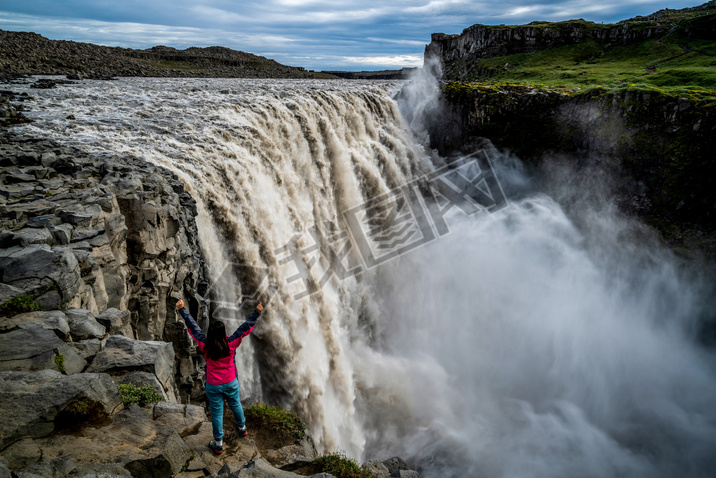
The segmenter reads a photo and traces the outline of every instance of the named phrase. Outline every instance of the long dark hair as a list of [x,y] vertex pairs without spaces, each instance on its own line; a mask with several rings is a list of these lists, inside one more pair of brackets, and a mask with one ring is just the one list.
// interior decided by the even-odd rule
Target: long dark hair
[[205,352],[207,357],[213,360],[217,360],[226,357],[231,353],[227,341],[225,324],[221,321],[215,321],[209,326],[207,340],[205,348]]

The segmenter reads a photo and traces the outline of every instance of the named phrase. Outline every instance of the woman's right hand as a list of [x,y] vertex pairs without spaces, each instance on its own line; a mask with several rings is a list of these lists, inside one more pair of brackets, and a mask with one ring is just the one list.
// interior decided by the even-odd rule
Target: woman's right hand
[[176,304],[176,308],[179,309],[183,308],[184,307],[184,303],[183,300],[180,299]]
[[256,308],[256,310],[260,313],[262,313],[264,308],[261,302],[260,301]]

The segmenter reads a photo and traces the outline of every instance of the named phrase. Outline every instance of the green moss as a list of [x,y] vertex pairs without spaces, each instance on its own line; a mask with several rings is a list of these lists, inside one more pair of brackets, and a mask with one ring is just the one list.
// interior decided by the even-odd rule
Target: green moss
[[247,420],[254,420],[262,426],[280,434],[290,435],[297,440],[304,438],[306,426],[295,413],[281,408],[260,403],[259,404],[247,407],[244,410]]
[[57,354],[54,360],[57,365],[60,372],[62,373],[66,373],[66,370],[64,364],[64,359],[65,361],[64,355],[60,354]]
[[132,384],[121,384],[117,386],[125,408],[135,405],[145,406],[149,404],[161,401],[165,401],[161,395],[157,394],[154,386],[147,384],[138,387]]
[[42,310],[45,308],[40,305],[35,303],[34,298],[29,295],[24,295],[13,298],[0,306],[0,316],[5,316],[10,317],[22,313]]
[[348,458],[343,454],[338,452],[334,452],[326,455],[323,455],[313,460],[312,464],[321,472],[332,474],[337,478],[371,478],[370,474],[361,468],[355,460]]

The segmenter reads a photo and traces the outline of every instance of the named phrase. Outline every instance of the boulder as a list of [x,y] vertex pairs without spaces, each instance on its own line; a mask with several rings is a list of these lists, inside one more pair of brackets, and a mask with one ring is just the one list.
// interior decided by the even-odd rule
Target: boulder
[[52,248],[44,243],[40,245],[30,245],[24,248],[16,247],[0,251],[0,281],[22,290],[28,295],[35,297],[35,302],[47,309],[59,309],[62,304],[67,303],[77,294],[83,284],[77,260],[71,250],[64,248]]
[[11,478],[11,474],[9,469],[6,464],[3,460],[0,460],[0,478]]
[[11,331],[16,329],[41,328],[53,331],[59,338],[64,339],[70,332],[70,328],[65,315],[62,311],[36,311],[18,314],[10,318],[0,318],[0,331]]
[[108,308],[97,317],[98,322],[106,327],[108,333],[112,335],[120,334],[126,337],[133,337],[133,333],[130,321],[131,315],[129,311],[121,311],[115,308]]
[[84,359],[89,362],[94,358],[101,348],[101,341],[95,338],[93,339],[82,340],[78,342],[73,342],[68,344]]
[[94,315],[89,310],[72,308],[73,309],[66,309],[64,312],[67,317],[71,333],[75,340],[81,340],[89,338],[102,338],[106,333],[106,328],[96,320]]
[[378,460],[373,460],[365,463],[362,468],[374,478],[389,478],[391,474],[388,468],[382,461]]
[[405,461],[399,457],[396,456],[388,459],[383,460],[383,464],[387,467],[392,477],[397,472],[401,470],[409,470],[409,467]]
[[72,242],[86,241],[95,238],[95,237],[105,233],[105,230],[102,228],[77,228],[73,230],[72,238]]
[[169,402],[159,402],[154,407],[153,412],[153,416],[156,422],[160,425],[173,428],[182,438],[188,435],[196,433],[202,424],[207,421],[207,417],[204,408],[193,405],[187,405]]
[[58,225],[53,225],[48,228],[53,236],[54,243],[57,245],[66,245],[70,244],[72,237],[73,226],[70,224],[60,224]]
[[8,371],[15,370],[22,371],[55,370],[63,372],[69,375],[81,372],[86,365],[86,361],[67,344],[58,338],[54,332],[40,327],[32,327],[25,329],[19,329],[0,335],[0,371]]
[[44,244],[51,245],[53,241],[53,236],[47,228],[25,228],[14,232],[11,241],[11,245],[16,246],[25,246],[33,244]]
[[294,465],[299,465],[309,463],[318,456],[313,440],[308,436],[304,436],[300,443],[285,446],[276,450],[266,450],[265,457],[273,466],[288,470],[296,469]]
[[172,344],[167,342],[134,340],[120,335],[112,335],[107,340],[103,349],[96,356],[88,371],[95,372],[143,371],[153,373],[164,388],[164,390],[173,394],[174,382],[174,350]]
[[55,431],[56,425],[63,426],[68,422],[76,424],[110,415],[121,408],[122,402],[116,386],[109,375],[86,373],[66,376],[52,370],[43,370],[35,373],[13,371],[0,373],[0,448],[26,437],[41,437]]
[[43,228],[47,227],[51,225],[59,224],[59,219],[56,215],[52,214],[47,214],[34,217],[28,220],[26,226],[32,228]]
[[71,224],[76,227],[90,227],[92,219],[92,214],[86,214],[73,211],[66,211],[64,210],[59,212],[59,216],[63,223]]

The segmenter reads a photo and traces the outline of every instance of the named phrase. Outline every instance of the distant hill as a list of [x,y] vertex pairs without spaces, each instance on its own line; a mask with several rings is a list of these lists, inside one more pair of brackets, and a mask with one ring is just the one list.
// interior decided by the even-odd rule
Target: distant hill
[[168,77],[221,77],[254,78],[293,78],[332,77],[326,74],[310,72],[302,68],[283,65],[271,59],[219,46],[203,48],[193,47],[183,50],[165,46],[157,46],[144,50],[109,47],[71,41],[51,40],[35,33],[5,31],[0,29],[0,77],[11,77],[29,75],[70,75],[82,78],[108,78],[117,76]]

